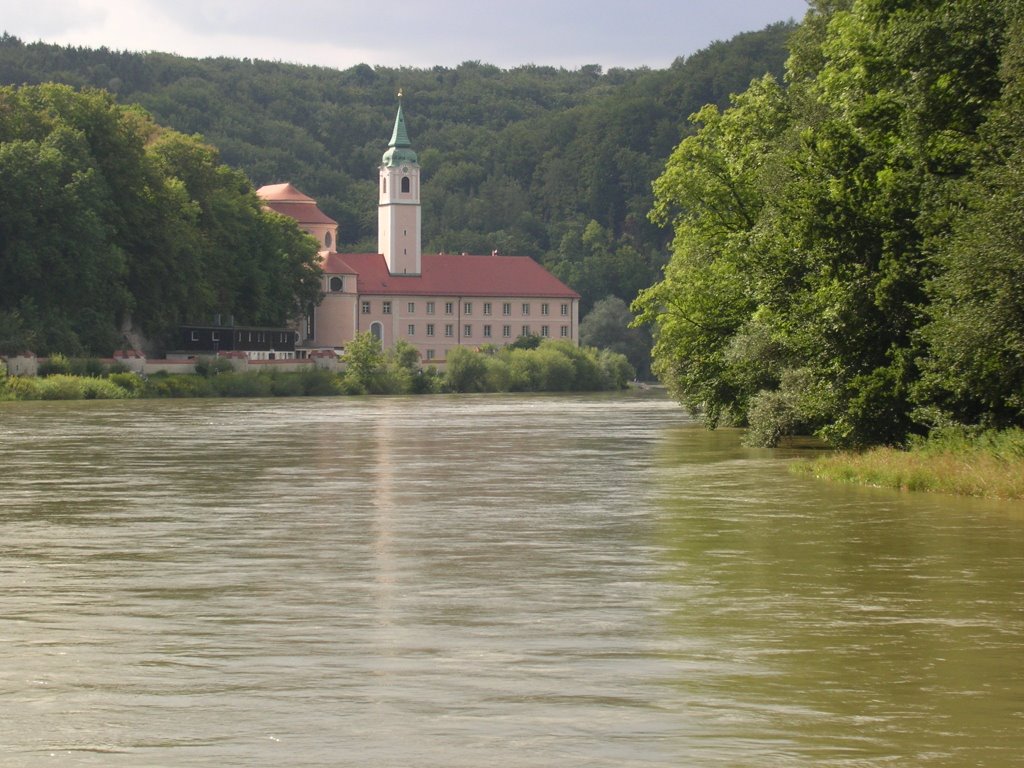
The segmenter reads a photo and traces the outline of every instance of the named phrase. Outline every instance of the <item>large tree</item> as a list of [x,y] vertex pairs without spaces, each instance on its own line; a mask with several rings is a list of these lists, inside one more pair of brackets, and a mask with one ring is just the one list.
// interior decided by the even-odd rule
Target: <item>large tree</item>
[[123,343],[122,329],[129,327],[150,337],[158,348],[171,337],[177,324],[222,313],[251,324],[284,324],[319,294],[316,244],[292,223],[263,210],[246,176],[219,163],[216,150],[197,139],[161,128],[140,110],[118,106],[111,94],[95,90],[79,92],[63,85],[0,89],[0,307],[3,353],[29,348],[41,353],[106,354]]
[[931,256],[931,245],[958,225],[948,203],[951,193],[975,173],[980,127],[1000,95],[999,58],[1005,42],[1005,9],[1017,0],[853,0],[849,2],[816,1],[795,40],[785,90],[769,79],[757,81],[723,113],[711,107],[696,115],[701,130],[678,147],[656,185],[655,216],[675,225],[674,253],[663,282],[641,295],[636,308],[658,327],[654,366],[680,400],[713,425],[724,419],[753,426],[752,434],[770,442],[788,431],[812,429],[836,444],[898,443],[924,426],[915,413],[921,359],[929,353],[922,335],[929,281],[946,267]]

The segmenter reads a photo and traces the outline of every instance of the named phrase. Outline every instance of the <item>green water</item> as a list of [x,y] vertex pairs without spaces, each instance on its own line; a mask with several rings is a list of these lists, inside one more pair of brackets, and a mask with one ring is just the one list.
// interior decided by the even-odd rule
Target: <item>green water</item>
[[632,395],[0,404],[0,765],[221,766],[928,766],[1020,766],[1024,752],[1024,506],[831,486],[788,474],[789,453],[741,448],[735,432],[706,433],[660,396]]

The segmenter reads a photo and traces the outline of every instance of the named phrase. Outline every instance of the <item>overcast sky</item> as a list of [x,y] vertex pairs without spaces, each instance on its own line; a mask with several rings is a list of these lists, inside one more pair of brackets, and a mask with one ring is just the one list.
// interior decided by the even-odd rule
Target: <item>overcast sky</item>
[[171,52],[189,56],[219,56],[266,59],[343,68],[360,63],[388,66],[454,66],[466,60],[477,60],[506,68],[528,63],[576,68],[587,63],[605,67],[668,67],[677,56],[688,56],[713,42],[778,21],[803,18],[807,0],[536,0],[493,2],[489,0],[223,0],[0,0],[0,29],[29,42],[41,41],[122,50]]

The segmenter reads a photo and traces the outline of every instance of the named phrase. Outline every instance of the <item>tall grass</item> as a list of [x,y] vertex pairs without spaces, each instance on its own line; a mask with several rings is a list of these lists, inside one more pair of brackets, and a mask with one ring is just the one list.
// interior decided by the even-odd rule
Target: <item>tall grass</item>
[[838,453],[795,465],[795,471],[830,480],[909,490],[1003,499],[1024,499],[1024,429],[978,432],[962,429],[937,431],[926,439],[915,441],[908,450],[879,448],[860,453]]

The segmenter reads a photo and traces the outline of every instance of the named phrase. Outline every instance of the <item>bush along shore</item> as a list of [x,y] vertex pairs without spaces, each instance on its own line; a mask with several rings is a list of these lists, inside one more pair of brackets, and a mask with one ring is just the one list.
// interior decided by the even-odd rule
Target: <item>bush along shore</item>
[[146,378],[117,364],[107,367],[94,360],[69,360],[56,355],[38,377],[7,376],[0,365],[0,400],[54,400],[183,397],[263,397],[380,394],[423,394],[453,392],[603,391],[626,388],[635,372],[623,355],[553,340],[528,348],[514,345],[505,348],[487,347],[477,350],[458,348],[450,350],[445,371],[420,366],[418,352],[403,341],[390,350],[382,350],[379,341],[365,333],[351,343],[345,353],[346,370],[341,374],[314,367],[298,372],[267,371],[235,372],[227,360],[213,358],[197,363],[195,374],[155,374]]
[[878,448],[858,453],[836,453],[811,461],[800,462],[794,465],[794,471],[824,479],[914,491],[921,491],[1000,499],[1024,500],[1024,429],[1014,428],[1000,431],[948,428],[933,431],[929,437],[913,440],[908,449]]

